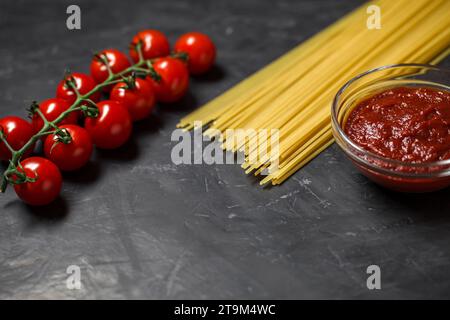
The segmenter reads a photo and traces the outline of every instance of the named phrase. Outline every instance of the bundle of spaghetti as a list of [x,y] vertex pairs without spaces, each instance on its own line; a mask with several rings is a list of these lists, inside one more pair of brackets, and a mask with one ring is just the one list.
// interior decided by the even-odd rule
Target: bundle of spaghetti
[[[366,3],[310,39],[292,50],[223,94],[181,120],[178,126],[187,130],[193,129],[196,122],[208,127],[204,134],[211,137],[218,134],[224,150],[235,152],[244,152],[245,160],[242,166],[248,174],[252,172],[256,175],[266,174],[261,183],[280,184],[324,150],[333,142],[330,117],[330,106],[335,94],[346,81],[365,71],[383,65],[403,63],[436,63],[448,55],[450,42],[450,0],[419,0],[415,1],[401,0],[397,1],[379,0]],[[379,7],[381,14],[381,28],[377,29],[368,28],[367,23],[368,15],[367,8],[372,5]],[[235,135],[238,129],[250,131],[249,135]],[[278,143],[275,148],[270,142],[275,136]],[[271,133],[264,135],[258,135],[262,131]],[[268,151],[261,154],[260,149]]]

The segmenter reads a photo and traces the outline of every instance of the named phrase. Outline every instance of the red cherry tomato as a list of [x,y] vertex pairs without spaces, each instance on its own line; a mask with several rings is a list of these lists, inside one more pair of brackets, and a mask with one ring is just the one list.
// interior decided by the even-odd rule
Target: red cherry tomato
[[37,206],[46,205],[54,201],[58,196],[61,190],[62,184],[62,176],[57,166],[47,159],[40,157],[32,157],[22,161],[21,164],[22,168],[18,168],[19,172],[25,173],[28,178],[34,178],[37,180],[33,182],[28,182],[21,184],[14,185],[15,192],[21,200],[30,205]]
[[[96,85],[96,83],[92,77],[86,74],[80,73],[74,73],[68,76],[68,77],[72,76],[75,81],[77,90],[83,95],[91,91]],[[56,94],[57,98],[60,98],[68,101],[71,106],[76,100],[76,94],[72,89],[68,87],[64,79],[58,84]],[[95,102],[97,102],[100,98],[100,92],[97,92],[89,98]]]
[[[39,109],[48,121],[53,121],[59,117],[64,111],[68,110],[71,106],[68,101],[58,98],[52,98],[42,101],[39,105]],[[40,131],[44,125],[42,118],[36,113],[32,116],[32,125],[35,134]],[[59,125],[70,124],[76,124],[78,120],[79,112],[71,112],[68,116],[59,123]]]
[[59,127],[60,129],[65,130],[70,134],[71,140],[68,144],[62,142],[58,142],[58,136],[53,134],[47,136],[44,145],[44,150],[45,156],[55,164],[61,171],[71,171],[79,169],[89,161],[93,150],[93,144],[90,136],[85,129],[75,125],[64,125]]
[[130,115],[126,108],[119,102],[110,100],[105,100],[97,104],[99,111],[98,117],[94,118],[85,118],[85,128],[91,137],[93,142],[97,147],[105,149],[114,149],[123,145],[130,137],[132,129],[132,120]]
[[[107,49],[98,53],[105,55],[109,63],[109,66],[114,74],[117,74],[130,67],[131,65],[126,55],[120,51],[115,49]],[[94,57],[91,63],[90,68],[91,76],[97,83],[101,83],[105,81],[108,77],[108,69],[106,65],[100,60],[96,57]],[[106,92],[110,90],[112,86],[106,87]]]
[[176,41],[174,48],[174,52],[182,52],[187,53],[188,57],[188,65],[190,73],[194,75],[201,74],[207,71],[211,68],[214,63],[216,55],[216,49],[214,44],[210,38],[206,35],[202,33],[196,32],[191,32],[183,35]]
[[170,51],[170,47],[169,42],[167,38],[164,34],[159,31],[155,30],[143,30],[135,35],[132,40],[131,45],[130,51],[130,55],[134,62],[139,62],[139,56],[137,51],[135,47],[138,42],[142,40],[142,45],[141,49],[143,54],[144,59],[151,59],[155,58],[169,55]]
[[189,73],[187,67],[181,60],[170,57],[158,58],[153,64],[155,71],[161,76],[161,80],[158,82],[149,77],[152,84],[158,101],[166,103],[174,102],[182,98],[187,92],[189,84]]
[[[12,148],[16,151],[20,149],[30,140],[34,133],[33,128],[31,124],[25,120],[21,118],[13,116],[8,116],[0,119],[0,129],[6,137],[6,140]],[[6,146],[3,141],[0,140],[0,160],[4,161],[8,160],[12,157],[11,153]],[[33,148],[31,148],[26,152],[25,156],[29,155],[32,151]]]
[[110,95],[110,99],[112,100],[121,102],[128,110],[133,121],[141,120],[149,116],[155,104],[155,97],[153,89],[150,83],[145,80],[137,77],[134,83],[134,88],[129,88],[128,84],[124,82],[117,83],[112,90]]

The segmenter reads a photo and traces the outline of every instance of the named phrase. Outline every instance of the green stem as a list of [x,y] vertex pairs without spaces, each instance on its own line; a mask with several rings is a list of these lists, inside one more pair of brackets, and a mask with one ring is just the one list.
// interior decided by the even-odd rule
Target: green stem
[[8,181],[5,175],[6,171],[5,172],[4,174],[3,174],[0,186],[0,190],[3,194],[5,192],[8,184]]
[[0,140],[4,143],[7,148],[11,153],[12,155],[15,151],[12,147],[7,140],[7,139],[4,133],[0,130]]
[[144,62],[145,58],[144,60],[142,49],[141,51],[142,47],[142,39],[141,41],[140,39],[136,45],[136,50],[138,54],[139,59],[139,63],[140,63]]

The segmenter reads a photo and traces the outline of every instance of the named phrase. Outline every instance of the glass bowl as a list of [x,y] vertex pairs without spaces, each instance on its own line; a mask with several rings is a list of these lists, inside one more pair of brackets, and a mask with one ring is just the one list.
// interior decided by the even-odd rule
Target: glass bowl
[[336,142],[357,168],[367,177],[377,183],[390,189],[403,192],[430,192],[450,186],[450,159],[435,162],[419,163],[404,162],[383,157],[364,149],[350,139],[344,132],[345,123],[350,113],[358,103],[381,91],[400,86],[417,87],[428,87],[443,90],[450,91],[450,70],[430,65],[416,64],[400,64],[385,66],[370,70],[359,75],[350,80],[339,90],[334,99],[331,112],[333,134]]

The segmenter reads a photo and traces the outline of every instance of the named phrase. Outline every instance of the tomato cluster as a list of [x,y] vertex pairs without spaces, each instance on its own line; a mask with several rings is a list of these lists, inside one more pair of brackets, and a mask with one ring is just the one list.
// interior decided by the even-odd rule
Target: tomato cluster
[[[0,129],[2,136],[13,150],[21,150],[36,134],[43,139],[43,156],[29,157],[35,149],[32,145],[21,157],[21,161],[12,180],[26,177],[26,181],[13,183],[17,196],[29,205],[47,205],[59,196],[62,184],[62,176],[60,171],[71,171],[80,169],[89,161],[94,147],[106,149],[117,149],[126,143],[132,132],[133,121],[143,120],[151,115],[156,102],[171,103],[178,101],[186,94],[189,84],[189,74],[196,75],[209,71],[215,60],[216,52],[214,44],[208,36],[198,32],[191,32],[181,36],[176,42],[171,56],[170,44],[166,36],[157,30],[145,30],[136,34],[132,40],[129,53],[132,61],[139,63],[143,59],[151,61],[145,67],[154,70],[143,75],[123,75],[122,81],[106,82],[111,74],[127,73],[132,64],[124,53],[116,49],[107,49],[94,56],[90,66],[90,75],[82,73],[73,73],[66,76],[56,87],[56,97],[42,101],[32,109],[31,122],[18,117],[11,116],[0,119]],[[11,161],[12,154],[5,142],[0,139],[0,161]],[[43,117],[51,123],[60,117],[64,112],[64,118],[48,132],[41,132],[45,124]],[[86,108],[67,112],[80,96],[87,96],[89,100],[81,102]],[[103,93],[109,95],[109,99],[101,101],[101,93],[98,86],[102,84]],[[96,110],[95,117],[86,113],[88,101],[91,108]]]

